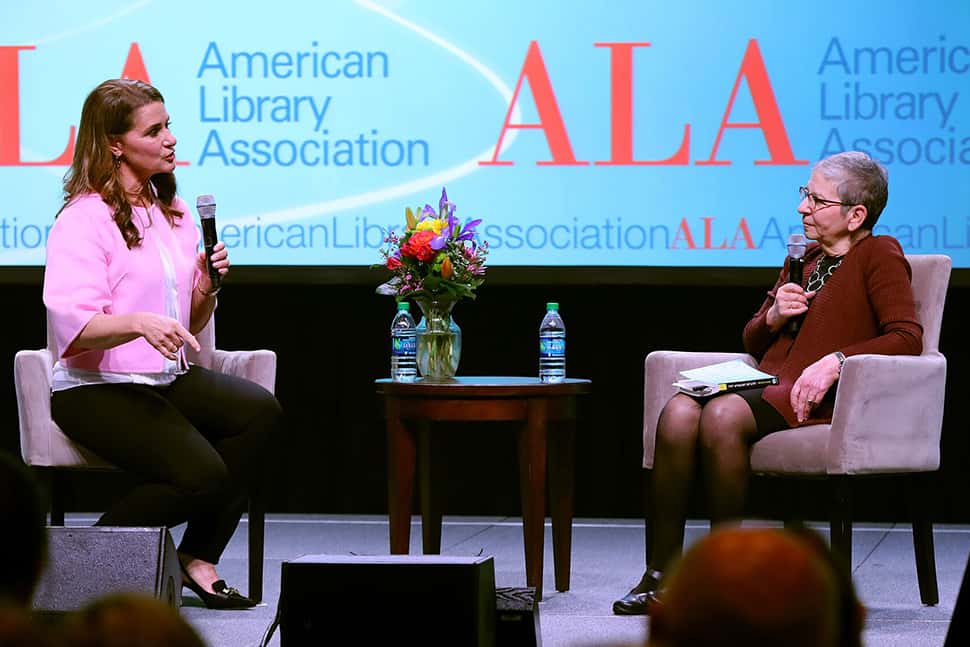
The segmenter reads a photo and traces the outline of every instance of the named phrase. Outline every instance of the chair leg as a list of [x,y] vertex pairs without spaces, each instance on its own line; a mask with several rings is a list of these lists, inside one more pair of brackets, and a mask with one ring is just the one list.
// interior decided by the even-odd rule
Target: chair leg
[[50,526],[65,526],[65,491],[64,476],[56,469],[44,470],[48,477],[50,500]]
[[834,493],[834,498],[830,524],[832,551],[843,564],[850,574],[852,569],[852,498],[850,477],[844,476],[831,477]]
[[250,497],[248,521],[248,546],[249,580],[248,597],[256,602],[262,601],[263,587],[264,532],[265,528],[265,508],[262,500],[258,494]]
[[928,488],[925,474],[913,474],[906,477],[905,487],[907,500],[912,521],[913,541],[920,595],[923,604],[933,606],[939,602],[932,523],[927,512],[930,499],[927,495]]
[[805,509],[802,500],[800,485],[797,479],[774,478],[772,481],[774,486],[780,488],[785,488],[784,493],[786,500],[790,502],[782,514],[784,527],[789,530],[797,530],[803,528],[805,524],[804,516],[800,513]]

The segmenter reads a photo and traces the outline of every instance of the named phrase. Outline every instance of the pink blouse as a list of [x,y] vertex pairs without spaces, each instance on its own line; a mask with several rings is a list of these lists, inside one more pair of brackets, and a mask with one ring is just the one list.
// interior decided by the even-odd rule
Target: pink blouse
[[98,194],[88,194],[77,198],[64,209],[57,218],[49,236],[43,295],[60,363],[67,368],[128,373],[159,373],[165,368],[166,359],[142,337],[109,349],[78,349],[72,345],[94,314],[122,314],[148,311],[166,316],[166,285],[162,256],[164,250],[174,265],[179,320],[185,328],[189,327],[192,292],[199,278],[196,260],[200,234],[191,217],[191,211],[183,200],[177,197],[172,205],[184,214],[171,227],[159,208],[133,208],[133,219],[142,237],[140,245],[129,250],[110,210]]

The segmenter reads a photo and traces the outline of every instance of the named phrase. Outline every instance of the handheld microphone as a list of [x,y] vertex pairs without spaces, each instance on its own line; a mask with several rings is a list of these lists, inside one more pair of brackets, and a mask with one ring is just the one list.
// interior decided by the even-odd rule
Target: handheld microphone
[[209,276],[213,291],[218,291],[221,287],[221,276],[216,268],[212,264],[212,258],[213,249],[217,242],[217,236],[215,218],[216,203],[213,195],[202,195],[197,197],[196,207],[201,221],[204,248]]
[[[806,249],[806,240],[803,234],[794,233],[790,234],[787,246],[789,255],[789,281],[801,286],[803,280],[804,256]],[[799,329],[801,321],[801,316],[789,320],[789,330],[792,336],[796,335]]]

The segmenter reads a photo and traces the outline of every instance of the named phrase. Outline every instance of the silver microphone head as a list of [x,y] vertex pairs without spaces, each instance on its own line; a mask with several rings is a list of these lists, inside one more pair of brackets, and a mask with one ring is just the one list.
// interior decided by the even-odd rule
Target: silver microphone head
[[789,256],[795,259],[799,259],[803,258],[805,253],[807,244],[805,236],[802,234],[794,233],[789,236],[787,245]]
[[201,195],[197,197],[196,207],[201,219],[215,218],[216,203],[213,195]]

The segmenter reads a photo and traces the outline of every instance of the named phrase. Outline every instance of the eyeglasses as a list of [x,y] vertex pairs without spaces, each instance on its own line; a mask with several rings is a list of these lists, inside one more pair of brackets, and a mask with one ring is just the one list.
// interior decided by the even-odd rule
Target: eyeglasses
[[798,190],[802,200],[807,200],[809,207],[814,211],[829,206],[837,205],[842,206],[852,206],[847,203],[823,198],[812,192],[805,186],[801,186]]

